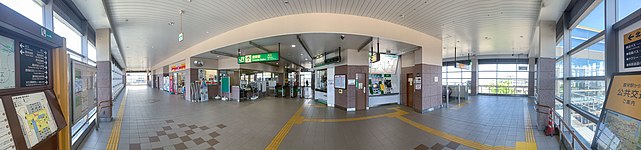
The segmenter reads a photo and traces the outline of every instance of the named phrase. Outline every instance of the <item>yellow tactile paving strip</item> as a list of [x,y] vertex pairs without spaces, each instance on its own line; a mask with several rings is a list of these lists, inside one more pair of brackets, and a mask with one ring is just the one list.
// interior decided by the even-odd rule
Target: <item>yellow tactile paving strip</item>
[[[386,117],[396,118],[427,133],[461,144],[474,149],[491,149],[495,150],[512,149],[524,150],[537,149],[533,130],[531,126],[531,120],[526,103],[524,110],[525,119],[526,141],[524,142],[517,142],[516,147],[498,146],[493,146],[462,138],[424,125],[411,120],[403,116],[410,113],[398,108],[387,108],[395,112],[370,116],[347,118],[330,119],[316,118],[304,118],[301,114],[305,105],[301,106],[298,110],[283,127],[274,138],[272,141],[265,149],[272,150],[278,149],[280,144],[289,132],[294,124],[300,124],[304,122],[344,122],[365,120]],[[313,105],[307,105],[313,107]]]
[[304,107],[302,105],[286,123],[277,134],[273,139],[269,145],[264,149],[269,150],[277,150],[280,145],[280,144],[290,131],[295,122],[299,122],[302,118],[302,116],[300,115],[302,112]]
[[116,118],[115,119],[110,137],[106,147],[107,150],[117,150],[119,142],[121,130],[120,130],[122,122],[122,119],[124,115],[124,111],[126,102],[127,94],[128,90],[125,89],[124,97],[123,98],[121,103],[120,104],[118,113]]
[[524,112],[525,124],[526,141],[524,142],[517,142],[516,145],[516,149],[523,150],[536,150],[537,148],[536,141],[533,130],[531,118],[528,107],[527,102],[524,102]]

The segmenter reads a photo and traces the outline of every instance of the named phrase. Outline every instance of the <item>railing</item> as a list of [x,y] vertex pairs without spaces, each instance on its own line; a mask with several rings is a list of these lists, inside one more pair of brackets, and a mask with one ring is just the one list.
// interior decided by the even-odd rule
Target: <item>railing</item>
[[[548,112],[544,112],[540,111],[540,107],[546,108],[553,111],[551,111],[553,115],[553,120],[558,120],[558,123],[561,124],[558,128],[559,128],[559,143],[564,142],[564,143],[568,143],[570,145],[570,149],[574,150],[578,148],[580,148],[584,150],[588,150],[588,147],[579,139],[574,130],[567,124],[563,121],[561,116],[554,111],[552,110],[554,109],[549,106],[544,105],[536,104],[536,111],[539,113],[549,114]],[[567,137],[566,133],[569,133],[570,139],[565,138]]]

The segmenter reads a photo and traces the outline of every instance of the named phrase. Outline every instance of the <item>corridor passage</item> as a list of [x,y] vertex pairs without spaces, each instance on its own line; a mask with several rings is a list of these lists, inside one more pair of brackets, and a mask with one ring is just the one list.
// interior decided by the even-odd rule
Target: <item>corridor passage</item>
[[551,149],[559,146],[555,138],[544,136],[531,125],[528,114],[533,116],[534,111],[528,107],[528,98],[522,97],[477,96],[468,101],[450,103],[448,107],[423,114],[416,113],[407,107],[398,105],[388,105],[371,108],[367,111],[348,112],[334,108],[330,108],[310,100],[277,98],[266,98],[262,100],[245,102],[215,101],[196,103],[184,101],[177,95],[172,95],[144,86],[129,86],[123,96],[117,100],[116,107],[124,102],[120,109],[124,108],[124,114],[114,110],[115,121],[100,124],[101,128],[91,133],[81,146],[81,149],[101,149],[117,147],[119,149],[267,149],[273,148],[284,149],[464,149],[518,149],[536,146],[539,149]]

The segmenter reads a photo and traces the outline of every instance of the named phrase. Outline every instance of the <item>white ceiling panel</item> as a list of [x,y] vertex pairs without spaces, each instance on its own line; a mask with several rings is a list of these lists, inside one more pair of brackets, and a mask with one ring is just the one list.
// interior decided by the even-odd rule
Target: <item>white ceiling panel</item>
[[[156,63],[200,42],[219,34],[247,24],[275,17],[305,13],[336,13],[369,17],[386,21],[405,26],[425,33],[443,39],[444,58],[453,56],[455,42],[459,54],[467,51],[478,54],[498,54],[527,53],[531,34],[539,13],[541,0],[289,0],[287,4],[282,0],[108,0],[110,13],[119,36],[128,67],[137,68],[145,68],[150,64],[141,64],[129,60],[134,60],[147,56],[151,64]],[[177,36],[180,32],[180,20],[179,10],[185,10],[182,21],[185,38],[184,42],[178,42]],[[311,45],[319,43],[307,43]],[[173,26],[168,24],[174,22]]]

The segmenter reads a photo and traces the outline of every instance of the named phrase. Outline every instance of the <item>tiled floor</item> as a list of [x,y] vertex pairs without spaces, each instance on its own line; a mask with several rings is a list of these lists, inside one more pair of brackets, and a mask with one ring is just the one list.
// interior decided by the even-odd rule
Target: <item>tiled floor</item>
[[[179,95],[171,95],[158,90],[145,87],[128,87],[128,91],[118,148],[123,149],[249,149],[265,149],[277,136],[294,114],[300,113],[301,119],[293,118],[294,122],[278,144],[280,149],[452,149],[472,149],[475,144],[489,146],[498,146],[509,149],[515,148],[517,142],[526,142],[527,120],[524,109],[531,108],[526,97],[518,97],[477,96],[461,104],[451,103],[449,107],[422,114],[415,113],[406,107],[398,105],[388,105],[372,108],[366,111],[348,112],[334,108],[329,108],[309,100],[274,98],[268,97],[258,101],[244,102],[213,101],[198,103],[184,101]],[[110,136],[113,122],[101,124],[101,130],[92,133],[82,144],[80,149],[105,149]],[[538,149],[558,149],[558,144],[554,138],[543,136],[541,131],[534,130],[534,135]],[[296,112],[302,106],[302,112]],[[534,118],[534,113],[528,113]]]

